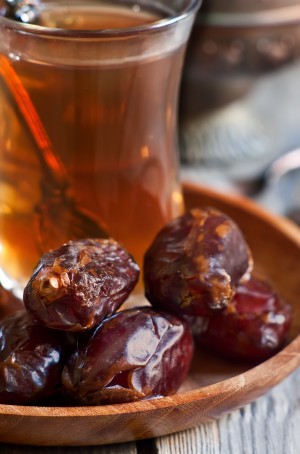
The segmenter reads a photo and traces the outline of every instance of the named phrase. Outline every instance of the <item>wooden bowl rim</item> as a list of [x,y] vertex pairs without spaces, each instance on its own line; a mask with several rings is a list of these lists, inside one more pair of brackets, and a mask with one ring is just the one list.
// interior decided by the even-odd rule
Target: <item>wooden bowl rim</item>
[[[44,418],[55,417],[87,417],[124,415],[128,414],[132,415],[155,410],[159,408],[168,408],[184,404],[193,403],[214,395],[227,394],[231,394],[238,389],[242,387],[247,383],[248,387],[257,383],[251,378],[255,371],[260,378],[260,382],[264,382],[264,378],[269,378],[269,371],[276,370],[275,366],[279,355],[285,357],[284,366],[291,362],[287,375],[297,368],[300,364],[300,334],[278,353],[268,360],[246,371],[231,378],[206,386],[189,391],[181,392],[172,396],[155,399],[123,404],[96,406],[72,407],[52,407],[10,405],[0,404],[0,414],[9,415]],[[294,358],[298,358],[297,364],[294,363]],[[264,370],[268,371],[265,375]]]
[[216,198],[225,203],[238,208],[242,211],[250,213],[257,217],[261,218],[266,223],[280,231],[283,235],[288,237],[300,247],[300,228],[286,218],[269,212],[252,200],[244,196],[218,192],[204,186],[195,183],[183,182],[183,188],[184,192],[199,192],[211,198]]
[[[242,373],[216,383],[193,390],[178,393],[172,396],[123,404],[95,406],[67,407],[27,406],[0,404],[0,414],[7,415],[14,415],[36,417],[40,418],[47,417],[87,417],[124,415],[128,414],[132,415],[155,410],[159,408],[166,408],[195,402],[216,395],[231,393],[247,384],[250,389],[259,389],[253,377],[260,376],[260,382],[264,384],[264,379],[270,378],[270,370],[276,371],[277,361],[279,356],[283,358],[280,368],[288,366],[285,376],[297,368],[300,364],[300,334],[285,347],[269,359],[253,367]],[[185,191],[200,192],[210,197],[217,198],[227,204],[232,205],[261,218],[265,222],[269,224],[276,229],[282,234],[287,237],[299,247],[300,245],[300,230],[292,223],[280,217],[267,212],[255,203],[245,197],[232,195],[225,195],[194,183],[185,183],[183,187]],[[277,383],[273,376],[273,384]]]

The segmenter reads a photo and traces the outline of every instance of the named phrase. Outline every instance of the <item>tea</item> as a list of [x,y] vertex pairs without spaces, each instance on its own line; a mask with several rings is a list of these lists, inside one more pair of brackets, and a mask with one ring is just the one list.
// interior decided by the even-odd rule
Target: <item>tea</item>
[[[76,203],[92,214],[107,230],[109,234],[124,245],[142,266],[143,254],[159,229],[172,218],[182,212],[183,204],[180,187],[177,180],[176,137],[177,95],[185,44],[169,46],[168,51],[155,49],[151,52],[144,52],[143,41],[140,42],[140,55],[131,58],[125,49],[123,59],[113,53],[113,49],[102,46],[96,55],[93,48],[95,38],[92,33],[87,39],[90,43],[89,51],[81,51],[81,36],[77,29],[94,30],[144,25],[162,18],[151,10],[142,11],[139,7],[116,7],[92,3],[88,6],[65,7],[51,4],[40,13],[42,26],[56,27],[74,30],[72,37],[74,46],[66,58],[60,54],[65,39],[49,44],[49,37],[45,36],[41,46],[36,48],[33,33],[31,46],[25,45],[26,36],[19,35],[16,42],[20,47],[19,55],[15,49],[9,56],[12,68],[19,77],[33,104],[50,139],[56,154],[67,172],[69,184]],[[42,252],[56,246],[54,238],[49,238],[49,245],[40,244],[36,228],[36,213],[42,201],[42,188],[49,184],[47,167],[14,98],[5,81],[0,79],[0,226],[1,232],[0,259],[1,281],[16,281],[23,286]],[[74,238],[74,230],[71,222],[64,225],[63,242]],[[52,211],[47,222],[58,223],[59,209],[56,218]],[[0,46],[0,54],[7,54],[4,41]],[[106,53],[105,62],[101,56],[101,52]],[[75,47],[78,39],[78,55]]]

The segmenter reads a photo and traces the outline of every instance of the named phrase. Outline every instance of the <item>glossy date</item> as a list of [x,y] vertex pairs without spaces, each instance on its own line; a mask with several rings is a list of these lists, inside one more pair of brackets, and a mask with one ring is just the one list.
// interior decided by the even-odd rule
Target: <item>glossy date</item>
[[90,333],[84,333],[80,344],[64,368],[62,379],[65,390],[68,396],[78,404],[87,405],[111,404],[135,401],[152,397],[159,397],[174,394],[186,378],[193,352],[193,340],[189,327],[185,322],[173,315],[153,311],[151,308],[145,307],[122,311],[106,320]]
[[264,360],[277,352],[286,341],[291,323],[291,307],[277,295],[271,285],[263,279],[252,276],[249,281],[238,285],[232,303],[222,314],[209,318],[200,320],[194,319],[193,322],[195,335],[198,345],[207,347],[222,356],[236,359],[251,360]]
[[187,314],[199,316],[206,316],[215,314],[226,308],[230,301],[237,283],[252,270],[252,258],[247,244],[240,230],[233,220],[223,213],[213,208],[195,208],[170,223],[161,230],[146,253],[144,263],[144,273],[145,293],[152,306],[181,314]]
[[20,300],[10,291],[6,289],[0,284],[0,320],[1,320],[7,316],[17,311],[18,310],[24,309],[24,305],[21,300]]
[[111,239],[88,239],[76,241],[70,241],[59,248],[44,255],[40,260],[24,291],[24,301],[26,308],[48,327],[62,330],[79,331],[86,330],[100,323],[103,319],[112,315],[122,305],[137,283],[139,276],[139,269],[132,256],[115,241]]
[[9,404],[26,404],[38,401],[56,395],[61,386],[61,372],[68,352],[69,354],[69,343],[64,334],[47,329],[38,322],[33,316],[23,310],[7,317],[0,322],[0,403]]

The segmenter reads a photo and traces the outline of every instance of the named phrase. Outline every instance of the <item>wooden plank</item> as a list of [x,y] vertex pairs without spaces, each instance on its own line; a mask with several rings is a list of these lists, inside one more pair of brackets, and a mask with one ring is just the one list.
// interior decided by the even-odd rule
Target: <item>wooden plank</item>
[[79,447],[36,447],[24,446],[4,445],[0,445],[0,453],[3,454],[137,454],[136,443],[125,443],[125,444],[105,446]]
[[275,388],[265,396],[238,411],[234,412],[218,421],[203,425],[187,431],[168,436],[162,437],[156,440],[157,454],[290,454],[300,453],[300,369],[282,383]]

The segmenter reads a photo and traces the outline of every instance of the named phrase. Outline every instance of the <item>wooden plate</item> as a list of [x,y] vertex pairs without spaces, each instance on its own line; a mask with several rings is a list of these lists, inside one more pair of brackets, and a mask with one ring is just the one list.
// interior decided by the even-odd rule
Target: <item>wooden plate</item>
[[224,196],[198,186],[185,185],[186,207],[206,205],[214,206],[224,211],[237,221],[243,231],[252,250],[257,270],[272,280],[277,289],[293,306],[294,312],[293,323],[289,344],[277,354],[267,361],[255,366],[228,362],[203,354],[197,354],[194,359],[189,377],[179,393],[171,397],[136,403],[106,406],[69,408],[31,407],[0,405],[0,442],[36,445],[96,445],[121,442],[159,436],[182,430],[219,417],[226,413],[246,404],[264,393],[279,382],[300,365],[300,230],[279,218],[267,214],[248,200]]

